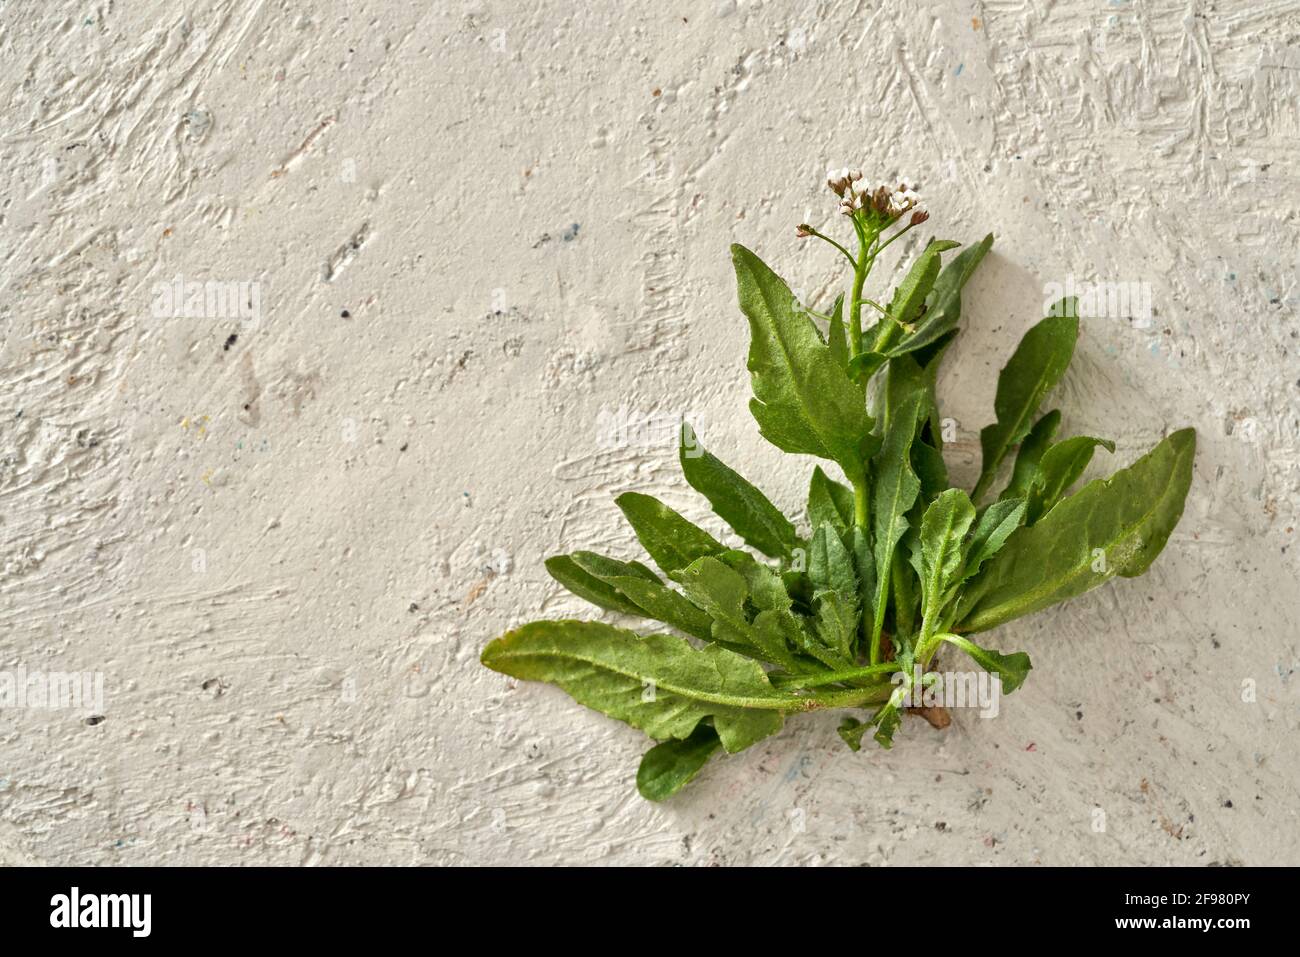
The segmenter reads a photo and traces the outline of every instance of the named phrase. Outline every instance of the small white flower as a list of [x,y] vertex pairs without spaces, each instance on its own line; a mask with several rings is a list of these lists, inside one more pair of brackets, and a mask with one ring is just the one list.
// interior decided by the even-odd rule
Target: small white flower
[[847,174],[847,170],[841,169],[829,169],[827,173],[827,185],[829,189],[838,195],[843,196],[848,185]]

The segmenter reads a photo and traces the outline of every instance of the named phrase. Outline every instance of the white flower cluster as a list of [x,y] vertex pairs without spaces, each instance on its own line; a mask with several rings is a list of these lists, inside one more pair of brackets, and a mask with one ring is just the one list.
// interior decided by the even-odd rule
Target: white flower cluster
[[913,182],[905,178],[892,186],[886,183],[872,184],[864,180],[862,171],[844,168],[837,170],[829,170],[827,176],[827,186],[841,198],[840,209],[846,215],[852,215],[858,210],[869,208],[888,218],[895,218],[916,207],[920,199]]

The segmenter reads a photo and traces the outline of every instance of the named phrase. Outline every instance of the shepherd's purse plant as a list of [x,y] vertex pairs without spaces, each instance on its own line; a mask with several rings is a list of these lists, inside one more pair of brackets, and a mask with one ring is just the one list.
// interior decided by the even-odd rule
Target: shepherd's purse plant
[[796,235],[826,241],[853,269],[850,289],[825,316],[801,305],[781,278],[744,246],[731,246],[741,309],[750,326],[751,411],[765,439],[787,453],[815,456],[839,466],[847,485],[814,467],[807,499],[808,538],[754,485],[700,446],[688,425],[682,429],[680,460],[686,480],[754,552],[731,548],[652,496],[629,491],[615,500],[661,575],[644,564],[580,551],[547,559],[546,569],[564,587],[601,608],[669,626],[644,635],[598,621],[533,621],[492,640],[482,653],[483,665],[509,676],[555,683],[579,702],[642,730],[657,742],[641,761],[636,783],[643,797],[660,801],[684,787],[716,752],[736,753],[781,730],[788,716],[823,709],[848,709],[838,733],[855,752],[867,733],[890,748],[903,712],[940,681],[934,658],[944,644],[959,650],[999,680],[1003,694],[1020,688],[1031,666],[1026,653],[1000,654],[968,637],[1076,596],[1116,576],[1140,576],[1159,554],[1182,514],[1196,446],[1193,429],[1175,431],[1130,466],[1070,492],[1100,446],[1113,453],[1112,441],[1085,435],[1057,439],[1060,411],[1038,412],[1070,363],[1079,331],[1075,302],[1065,299],[1025,334],[997,379],[994,422],[981,430],[982,468],[971,491],[949,485],[936,391],[939,362],[958,331],[962,289],[993,243],[992,234],[942,263],[955,241],[930,240],[883,307],[863,294],[880,252],[928,219],[911,184],[868,186],[859,171],[838,170],[827,181],[853,231],[853,250],[803,223]]

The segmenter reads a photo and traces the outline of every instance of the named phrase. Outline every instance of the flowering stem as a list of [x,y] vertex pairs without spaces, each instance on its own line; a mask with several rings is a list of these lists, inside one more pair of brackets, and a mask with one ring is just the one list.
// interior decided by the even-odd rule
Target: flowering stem
[[869,243],[867,234],[855,218],[854,225],[859,241],[859,254],[855,264],[854,278],[850,302],[850,335],[851,357],[855,357],[862,352],[862,334],[861,319],[862,291],[872,260],[868,255]]
[[910,223],[895,233],[876,250],[877,254],[897,239],[919,224],[919,222],[908,222]]
[[[870,237],[860,221],[855,216],[853,223],[859,244],[859,253],[856,261],[850,303],[850,320],[849,329],[851,358],[863,352],[861,316],[863,299],[862,292],[866,277],[870,269],[872,258],[868,256],[870,244],[875,238]],[[869,493],[865,475],[853,477],[854,499],[854,525],[864,528],[868,525],[869,514]]]
[[856,271],[858,267],[858,263],[845,247],[833,239],[825,235],[808,225],[804,224],[799,227],[810,235],[820,239],[830,244],[842,253]]

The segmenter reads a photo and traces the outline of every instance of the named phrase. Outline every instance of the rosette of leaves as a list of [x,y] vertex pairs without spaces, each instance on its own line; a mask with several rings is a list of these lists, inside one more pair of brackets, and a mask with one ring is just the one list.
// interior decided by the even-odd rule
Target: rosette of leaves
[[[968,637],[1086,592],[1116,576],[1139,576],[1159,554],[1180,517],[1192,475],[1195,435],[1191,429],[1173,432],[1129,466],[1072,491],[1099,447],[1113,453],[1111,441],[1091,436],[1058,437],[1059,411],[1041,411],[1071,361],[1079,329],[1072,301],[1064,301],[1025,334],[997,379],[994,422],[981,430],[982,469],[971,491],[949,485],[935,384],[945,349],[958,332],[962,289],[992,244],[991,234],[942,264],[955,242],[931,240],[905,274],[886,307],[862,298],[863,283],[879,250],[924,217],[883,239],[901,213],[849,210],[858,240],[858,256],[835,244],[855,270],[847,317],[842,297],[825,317],[802,307],[779,277],[743,245],[732,246],[741,309],[750,326],[751,410],[763,436],[783,451],[825,459],[810,475],[806,535],[761,490],[702,447],[688,428],[683,430],[680,459],[685,478],[749,549],[732,548],[652,496],[630,491],[615,500],[656,569],[584,551],[551,557],[545,567],[559,583],[601,609],[648,621],[638,632],[600,621],[546,620],[524,624],[487,644],[482,664],[505,675],[556,684],[579,702],[640,729],[656,742],[643,757],[636,782],[642,796],[659,801],[679,791],[717,753],[736,753],[781,730],[787,718],[818,709],[850,709],[839,733],[854,751],[866,733],[888,749],[911,691],[930,680],[935,652],[949,644],[1000,678],[1003,693],[1016,691],[1032,667],[1026,653],[1003,654]],[[873,326],[861,328],[865,307],[878,314]]]

